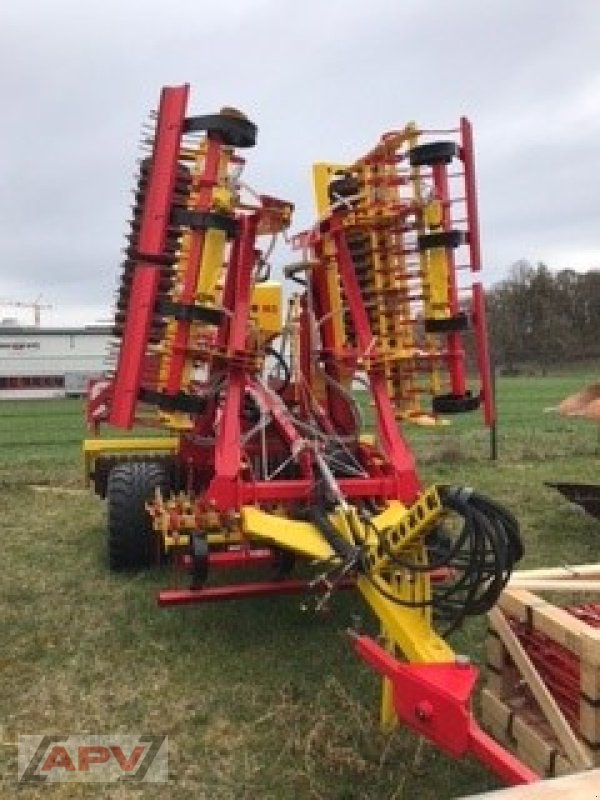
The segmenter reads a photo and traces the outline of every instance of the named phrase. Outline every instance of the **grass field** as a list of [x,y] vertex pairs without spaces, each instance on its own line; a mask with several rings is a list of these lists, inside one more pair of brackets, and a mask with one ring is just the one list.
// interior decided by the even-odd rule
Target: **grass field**
[[[28,733],[152,733],[169,734],[171,784],[144,789],[144,797],[227,799],[309,798],[316,800],[394,799],[445,800],[498,785],[476,763],[453,763],[427,746],[416,760],[417,740],[401,731],[385,737],[376,726],[377,681],[354,657],[342,633],[355,613],[367,615],[356,596],[339,596],[325,618],[300,612],[298,597],[176,610],[157,610],[153,595],[173,577],[157,572],[134,576],[110,575],[105,563],[103,503],[87,493],[33,490],[40,484],[72,490],[81,485],[79,442],[83,435],[80,404],[76,400],[0,404],[0,514],[3,524],[0,599],[1,668],[0,717],[1,798],[131,797],[139,792],[124,786],[16,787],[16,736]],[[501,379],[498,384],[500,461],[490,463],[487,433],[473,416],[438,431],[409,430],[423,480],[472,484],[506,504],[519,516],[527,549],[525,566],[597,561],[600,547],[600,524],[574,511],[565,501],[542,485],[545,480],[598,480],[599,433],[591,423],[564,420],[542,411],[595,377],[575,376]],[[481,659],[485,622],[476,619],[452,639],[455,649]]]

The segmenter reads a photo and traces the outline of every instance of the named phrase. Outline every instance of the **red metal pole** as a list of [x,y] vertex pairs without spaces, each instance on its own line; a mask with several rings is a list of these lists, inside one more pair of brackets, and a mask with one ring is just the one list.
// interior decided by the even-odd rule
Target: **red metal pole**
[[481,267],[479,220],[477,200],[477,192],[474,159],[472,128],[470,121],[465,117],[460,118],[460,131],[462,151],[461,155],[464,166],[465,192],[469,237],[469,243],[472,271],[479,271]]
[[540,776],[520,761],[488,735],[472,719],[469,731],[469,752],[481,763],[487,767],[509,786],[516,785],[530,784],[540,781]]
[[144,261],[144,257],[159,256],[163,254],[171,207],[171,201],[176,175],[182,131],[189,88],[187,84],[180,87],[167,87],[162,90],[158,113],[156,133],[148,182],[148,188],[142,212],[141,224],[137,247],[140,259],[135,269],[114,382],[109,420],[110,424],[123,428],[130,428],[133,422],[142,376],[143,364],[159,281],[159,270],[155,264]]
[[234,358],[237,356],[243,356],[247,345],[246,337],[251,293],[251,275],[255,260],[255,242],[259,218],[258,214],[244,215],[240,220],[239,245],[236,249],[237,262],[229,264],[235,275],[235,313],[229,322],[226,346],[227,356],[234,357],[229,364],[227,386],[222,413],[217,425],[214,454],[215,464],[215,473],[206,493],[206,499],[215,507],[224,510],[237,506],[239,501],[239,475],[241,463],[240,428],[240,413],[245,384],[245,368]]
[[[162,607],[169,607],[227,600],[233,600],[284,595],[300,594],[313,592],[322,593],[328,588],[324,585],[318,584],[314,586],[307,580],[285,579],[287,580],[239,584],[198,589],[180,589],[164,590],[158,593],[158,605]],[[354,588],[354,580],[346,579],[336,585],[336,589],[347,589]]]
[[389,462],[396,470],[401,482],[399,499],[406,503],[412,503],[419,494],[420,488],[416,473],[412,454],[400,434],[387,390],[385,374],[383,367],[376,363],[377,355],[375,343],[356,276],[353,261],[346,242],[343,227],[331,231],[336,253],[338,269],[355,327],[359,350],[367,366],[367,373],[376,411],[378,432],[382,449]]
[[475,282],[472,288],[472,317],[474,326],[477,364],[482,386],[481,393],[485,424],[490,427],[495,423],[495,399],[493,395],[486,319],[485,312],[485,296],[481,282]]

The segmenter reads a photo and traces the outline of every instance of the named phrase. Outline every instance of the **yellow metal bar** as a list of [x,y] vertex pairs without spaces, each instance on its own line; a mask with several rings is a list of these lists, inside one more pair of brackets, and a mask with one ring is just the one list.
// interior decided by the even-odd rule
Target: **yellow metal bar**
[[359,576],[357,580],[357,587],[381,622],[386,634],[410,662],[433,663],[452,661],[454,657],[453,652],[443,639],[437,635],[431,626],[428,616],[420,609],[402,607],[381,592],[386,590],[385,585],[376,578]]
[[328,192],[330,182],[336,175],[340,176],[347,172],[352,168],[347,164],[339,164],[324,162],[313,163],[312,171],[313,185],[313,194],[316,211],[318,216],[322,217],[329,213],[330,209],[329,193]]
[[121,438],[109,439],[103,438],[85,439],[82,444],[82,450],[84,458],[84,469],[85,485],[89,486],[91,469],[96,458],[103,455],[147,452],[152,453],[173,453],[177,451],[179,446],[179,439],[174,437],[133,437],[131,438]]
[[82,444],[83,452],[95,455],[99,455],[107,453],[117,453],[140,452],[146,451],[151,452],[176,452],[179,445],[179,439],[175,437],[134,437],[130,438],[121,438],[109,439],[103,438],[85,439]]
[[241,508],[241,524],[243,533],[247,538],[283,548],[294,552],[306,557],[322,560],[331,558],[335,555],[332,549],[315,526],[307,522],[292,520],[263,512],[251,506],[246,506]]
[[[334,249],[331,242],[325,241],[323,245],[324,260],[327,264],[325,277],[330,305],[331,323],[333,330],[334,348],[342,347],[345,338],[342,309],[343,305],[339,282],[339,278],[330,258],[334,255]],[[331,209],[328,190],[331,179],[337,174],[343,173],[348,170],[348,165],[319,162],[314,164],[312,168],[313,188],[314,201],[318,217],[321,218],[327,215]]]
[[196,299],[200,302],[214,302],[215,287],[223,265],[224,250],[226,242],[226,235],[224,231],[213,229],[207,229],[204,234],[204,240],[201,261],[196,288]]

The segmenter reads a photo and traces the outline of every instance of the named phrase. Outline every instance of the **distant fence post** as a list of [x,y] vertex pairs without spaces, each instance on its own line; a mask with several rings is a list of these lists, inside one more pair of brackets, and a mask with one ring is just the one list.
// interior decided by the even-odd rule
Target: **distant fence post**
[[493,462],[498,460],[498,440],[497,436],[498,416],[498,412],[496,392],[496,363],[493,357],[490,361],[491,383],[492,402],[494,411],[493,423],[490,428],[490,458]]

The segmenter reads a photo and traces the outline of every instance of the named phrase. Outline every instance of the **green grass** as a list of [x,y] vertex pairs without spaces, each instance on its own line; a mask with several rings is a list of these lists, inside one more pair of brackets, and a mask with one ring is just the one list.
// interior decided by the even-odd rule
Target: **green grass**
[[[415,766],[417,740],[402,731],[385,737],[376,726],[377,681],[353,656],[343,632],[355,613],[369,619],[357,596],[336,596],[330,613],[322,618],[301,612],[297,597],[173,610],[157,610],[153,595],[174,577],[154,571],[133,577],[109,574],[104,556],[104,504],[84,492],[39,492],[30,486],[40,484],[73,489],[81,483],[80,441],[84,431],[79,401],[36,401],[0,404],[0,516],[4,522],[0,590],[1,677],[0,708],[2,774],[0,792],[6,798],[132,797],[136,790],[109,786],[15,787],[16,737],[28,733],[167,733],[170,738],[170,786],[145,789],[144,797],[265,799],[298,797],[316,800],[400,799],[441,800],[495,787],[499,784],[472,761],[456,764],[428,747]],[[407,431],[424,482],[459,482],[474,485],[507,505],[520,517],[527,549],[526,566],[597,561],[600,541],[598,522],[574,512],[564,500],[543,485],[544,480],[598,480],[598,432],[592,424],[542,413],[595,376],[565,376],[503,379],[498,382],[500,460],[490,462],[488,436],[475,417],[462,418],[449,429]],[[484,621],[475,619],[453,638],[454,648],[482,659]]]

